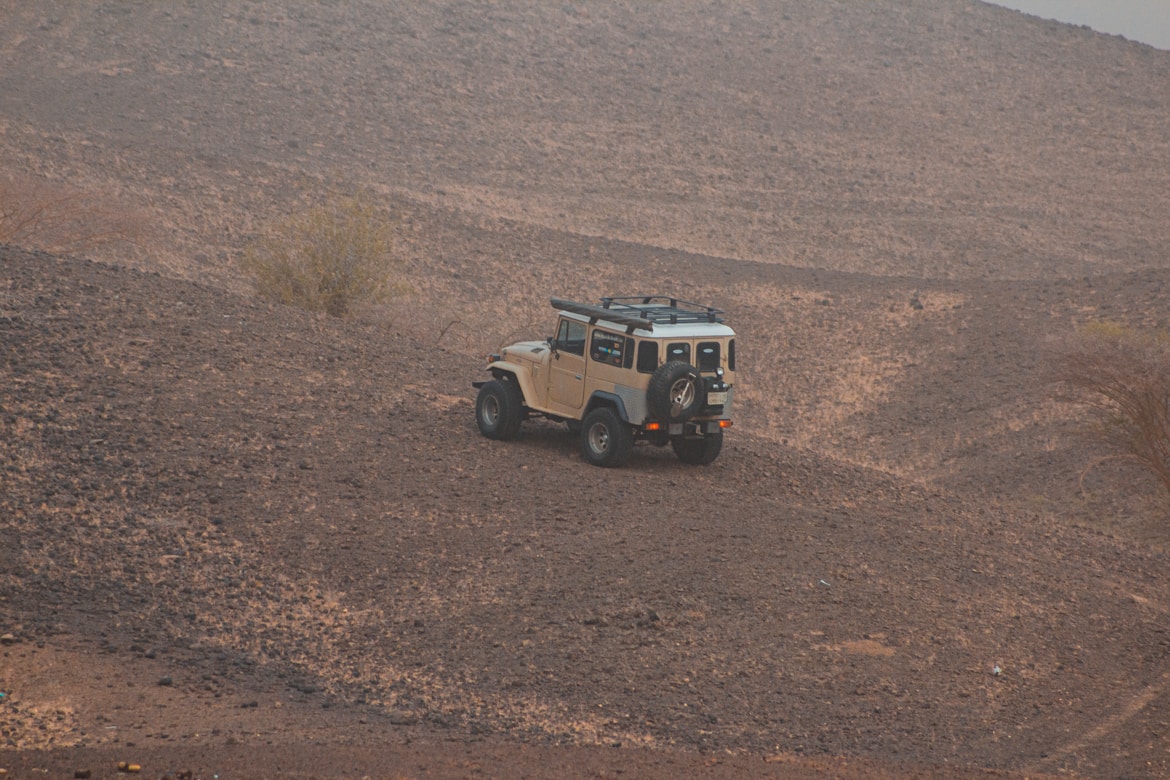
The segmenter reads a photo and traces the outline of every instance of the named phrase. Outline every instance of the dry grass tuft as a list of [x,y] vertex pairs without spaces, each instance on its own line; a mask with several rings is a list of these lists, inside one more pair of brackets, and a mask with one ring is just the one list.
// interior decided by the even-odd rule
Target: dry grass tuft
[[[1117,450],[1117,454],[1106,459],[1127,459],[1135,461],[1150,470],[1170,492],[1170,334],[1135,330],[1113,322],[1098,322],[1085,327],[1065,345],[1060,355],[1059,378],[1076,392],[1076,398],[1096,413],[1101,438]],[[1088,465],[1086,472],[1102,461]]]
[[118,243],[136,243],[141,234],[141,220],[127,209],[119,206],[106,197],[26,177],[18,178],[0,177],[0,244],[11,244],[62,254],[84,254],[100,247]]
[[384,214],[363,196],[336,199],[283,221],[249,246],[241,261],[241,268],[252,280],[259,294],[273,300],[336,317],[346,317],[358,303],[379,303],[404,291],[393,280],[401,261],[394,255],[391,226]]

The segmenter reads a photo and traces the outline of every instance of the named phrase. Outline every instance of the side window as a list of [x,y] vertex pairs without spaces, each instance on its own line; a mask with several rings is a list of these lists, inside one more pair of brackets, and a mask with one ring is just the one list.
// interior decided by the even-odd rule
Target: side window
[[638,343],[637,358],[637,371],[644,373],[653,373],[658,367],[658,342],[651,340],[645,340]]
[[666,358],[667,362],[674,361],[682,361],[690,363],[690,357],[691,351],[690,344],[686,342],[670,343],[667,348]]
[[568,319],[561,319],[555,346],[557,350],[577,355],[583,356],[584,352],[586,332],[586,327],[584,323]]
[[590,347],[590,356],[594,361],[613,366],[621,367],[625,361],[627,350],[627,337],[598,330],[594,330]]
[[735,339],[730,339],[728,346],[728,369],[731,371],[735,371],[735,357],[736,353],[735,346],[736,342]]
[[697,367],[703,372],[715,372],[720,366],[720,346],[719,342],[701,342],[697,345],[698,359]]

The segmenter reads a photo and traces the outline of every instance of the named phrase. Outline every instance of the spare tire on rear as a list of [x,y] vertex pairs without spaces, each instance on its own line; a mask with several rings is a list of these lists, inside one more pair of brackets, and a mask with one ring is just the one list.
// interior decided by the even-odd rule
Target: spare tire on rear
[[683,361],[671,361],[659,367],[652,375],[647,390],[647,402],[650,415],[655,419],[672,422],[682,422],[694,416],[705,404],[705,384],[698,369]]

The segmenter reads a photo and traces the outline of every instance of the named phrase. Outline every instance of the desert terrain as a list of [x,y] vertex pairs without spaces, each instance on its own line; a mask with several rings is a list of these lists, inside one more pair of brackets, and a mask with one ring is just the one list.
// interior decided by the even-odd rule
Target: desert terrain
[[[1090,419],[1053,378],[1056,346],[1089,322],[1167,329],[1170,53],[970,0],[840,0],[822,3],[269,2],[0,2],[0,174],[90,194],[134,217],[137,238],[73,255],[35,244],[0,246],[0,764],[8,777],[116,777],[122,760],[155,777],[402,777],[1153,778],[1170,776],[1169,502],[1157,482],[1091,437]],[[718,462],[688,468],[666,451],[642,447],[621,471],[586,466],[565,426],[532,420],[519,442],[488,442],[475,430],[472,381],[484,378],[483,354],[511,340],[548,335],[551,296],[586,299],[661,291],[723,307],[740,337],[735,421]],[[257,299],[238,265],[243,250],[274,223],[334,193],[370,192],[392,217],[402,295],[339,321]]]

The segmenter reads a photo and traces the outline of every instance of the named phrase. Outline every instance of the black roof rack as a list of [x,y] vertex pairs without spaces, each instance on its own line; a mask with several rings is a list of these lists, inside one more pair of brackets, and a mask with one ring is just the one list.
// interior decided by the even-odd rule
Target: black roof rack
[[628,327],[652,331],[654,324],[711,323],[722,323],[724,311],[716,308],[687,301],[669,295],[640,295],[636,296],[611,296],[601,298],[601,306],[577,303],[557,298],[550,299],[553,307],[587,316],[594,320],[604,320]]

